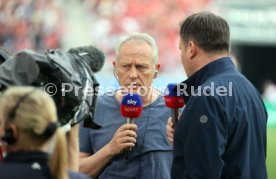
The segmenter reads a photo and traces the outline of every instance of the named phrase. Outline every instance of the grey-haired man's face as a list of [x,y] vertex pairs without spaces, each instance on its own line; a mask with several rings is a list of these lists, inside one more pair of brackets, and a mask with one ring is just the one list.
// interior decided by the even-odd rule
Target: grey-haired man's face
[[129,43],[124,43],[119,50],[119,57],[117,62],[116,60],[116,73],[118,77],[120,83],[123,87],[127,87],[132,92],[136,93],[137,91],[139,94],[139,88],[147,88],[151,86],[152,82],[155,77],[155,69],[160,67],[158,64],[155,68],[153,57],[152,49],[150,45],[146,42],[142,42],[136,43],[131,42]]

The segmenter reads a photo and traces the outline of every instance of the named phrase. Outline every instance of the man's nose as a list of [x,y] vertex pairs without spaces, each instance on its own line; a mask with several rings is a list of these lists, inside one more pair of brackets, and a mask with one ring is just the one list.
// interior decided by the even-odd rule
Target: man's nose
[[132,66],[129,72],[129,78],[132,79],[136,79],[137,77],[137,68],[136,70],[135,66]]

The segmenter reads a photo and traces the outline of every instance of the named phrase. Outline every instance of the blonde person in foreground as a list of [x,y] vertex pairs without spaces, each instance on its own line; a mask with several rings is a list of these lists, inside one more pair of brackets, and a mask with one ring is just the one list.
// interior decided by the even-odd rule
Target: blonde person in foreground
[[57,123],[57,114],[55,104],[53,100],[46,92],[32,87],[10,87],[4,92],[0,98],[0,128],[2,140],[8,144],[7,149],[7,155],[1,163],[0,161],[0,177],[7,179],[29,178],[50,179],[87,179],[89,177],[79,173],[72,172],[67,170],[67,149],[64,132],[59,129]]

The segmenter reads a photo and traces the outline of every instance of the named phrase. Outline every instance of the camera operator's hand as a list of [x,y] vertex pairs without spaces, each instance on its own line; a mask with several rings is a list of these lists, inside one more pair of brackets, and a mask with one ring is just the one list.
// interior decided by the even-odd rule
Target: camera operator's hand
[[173,144],[173,138],[174,132],[174,128],[172,120],[172,118],[170,117],[167,122],[166,128],[167,130],[167,139],[170,144]]
[[109,151],[113,154],[111,155],[116,155],[122,152],[126,149],[132,148],[135,146],[137,134],[136,135],[137,125],[135,124],[124,124],[118,129],[117,130],[112,139],[107,145],[106,147],[108,147]]

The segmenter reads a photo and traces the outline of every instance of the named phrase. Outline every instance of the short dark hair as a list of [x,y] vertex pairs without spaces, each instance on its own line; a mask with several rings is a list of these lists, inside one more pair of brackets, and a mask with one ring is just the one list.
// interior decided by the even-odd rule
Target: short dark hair
[[228,23],[222,17],[218,16],[213,13],[209,12],[201,12],[192,15],[186,18],[181,25],[180,32],[181,39],[185,42],[187,42],[191,40],[195,42],[200,48],[207,52],[211,52],[228,51],[230,50],[230,32]]

